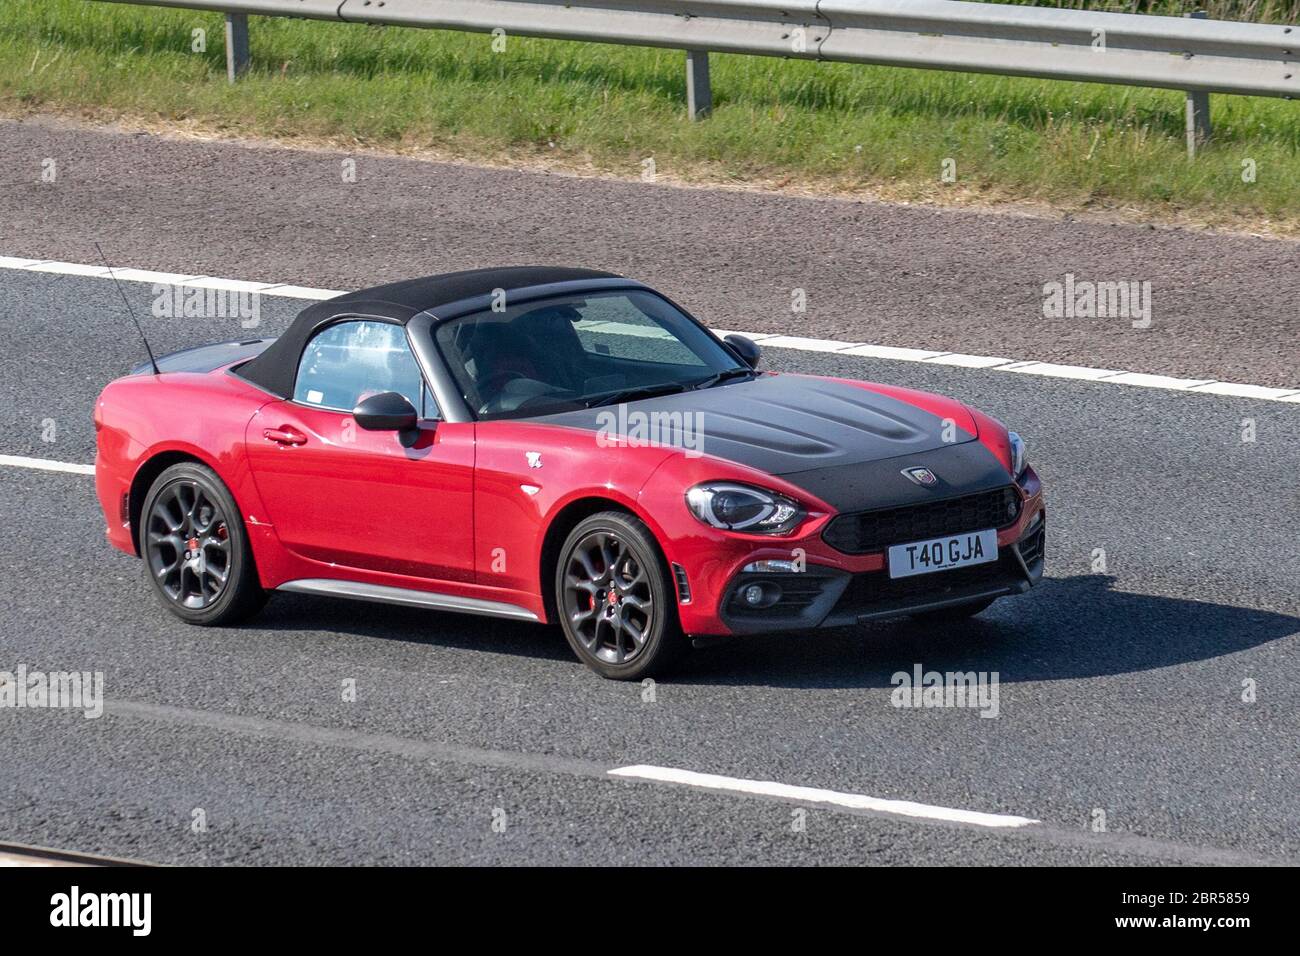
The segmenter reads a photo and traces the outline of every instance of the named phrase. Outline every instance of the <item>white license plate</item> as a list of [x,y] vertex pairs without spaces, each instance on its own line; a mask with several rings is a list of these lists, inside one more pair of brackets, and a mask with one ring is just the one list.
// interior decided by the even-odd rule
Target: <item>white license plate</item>
[[890,578],[900,578],[989,562],[997,560],[997,530],[984,530],[975,532],[892,546],[888,550],[888,565]]

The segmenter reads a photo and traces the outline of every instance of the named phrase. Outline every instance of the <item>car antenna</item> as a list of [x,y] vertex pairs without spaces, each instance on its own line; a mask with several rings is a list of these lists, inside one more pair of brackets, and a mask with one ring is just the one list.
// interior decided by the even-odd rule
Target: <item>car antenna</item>
[[143,342],[151,364],[154,374],[161,374],[161,371],[143,330],[130,305],[121,286],[120,282],[98,242],[94,241],[95,247],[114,281],[127,313],[135,326]]

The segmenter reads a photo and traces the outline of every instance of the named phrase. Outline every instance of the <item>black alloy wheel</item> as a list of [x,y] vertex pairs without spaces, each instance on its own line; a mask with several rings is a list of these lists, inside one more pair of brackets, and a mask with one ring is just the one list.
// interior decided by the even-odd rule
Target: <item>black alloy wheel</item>
[[653,538],[645,525],[633,516],[617,512],[605,512],[583,520],[571,531],[563,547],[556,575],[556,594],[561,626],[579,659],[598,672],[614,679],[635,679],[665,670],[684,649],[687,643],[678,626],[674,591]]
[[230,493],[211,470],[196,463],[181,463],[167,468],[154,482],[145,501],[139,535],[141,553],[151,582],[169,609],[188,623],[225,624],[244,618],[261,607],[266,597],[258,581],[245,527]]

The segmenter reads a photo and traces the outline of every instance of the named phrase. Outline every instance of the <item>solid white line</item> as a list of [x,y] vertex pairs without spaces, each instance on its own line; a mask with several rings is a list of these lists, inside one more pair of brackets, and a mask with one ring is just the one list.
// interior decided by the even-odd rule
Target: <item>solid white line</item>
[[912,802],[877,798],[856,794],[756,780],[752,780],[649,765],[637,765],[613,769],[607,772],[614,776],[692,786],[712,790],[736,792],[807,802],[831,804],[848,808],[997,828],[1017,828],[1039,823],[1036,819],[1011,815],[986,813],[941,807]]
[[269,284],[261,290],[261,294],[279,297],[315,300],[322,300],[334,297],[342,293],[331,290],[327,290],[288,284]]
[[1218,382],[1211,382],[1207,384],[1189,386],[1198,392],[1235,397],[1242,397],[1263,400],[1284,400],[1296,394],[1296,389],[1271,388],[1255,385]]
[[67,463],[58,461],[0,454],[0,466],[7,466],[84,475],[94,475],[94,466],[90,464]]
[[[1003,358],[775,334],[742,331],[736,332],[768,347],[998,371],[1111,384],[1127,385],[1188,393],[1195,392],[1265,401],[1300,403],[1300,390],[1202,379],[1189,379],[1153,374]],[[197,276],[124,268],[109,269],[100,266],[16,257],[0,256],[0,268],[31,272],[109,278],[115,273],[119,280],[223,290],[231,290],[291,298],[322,300],[340,296],[344,292],[282,283],[264,283],[207,276]],[[732,334],[734,330],[714,330],[719,335]]]
[[1089,367],[1032,362],[1014,363],[1014,367],[1004,367],[1003,370],[1044,376],[1088,380],[1094,381],[1120,375],[1120,371],[1107,369],[1098,369]]
[[943,353],[931,358],[919,360],[926,364],[950,365],[958,367],[984,369],[995,368],[1011,364],[1012,360],[1006,358],[972,355],[960,353]]
[[344,293],[338,290],[319,289],[280,283],[255,282],[194,274],[180,274],[121,267],[110,269],[104,266],[16,257],[0,256],[0,268],[31,272],[99,278],[116,278],[122,281],[140,282],[229,291],[253,292],[261,294],[318,300],[333,298]]
[[1201,385],[1211,384],[1214,380],[1196,379],[1184,379],[1152,374],[1131,372],[1113,373],[1105,382],[1168,390],[1186,391]]
[[920,362],[947,354],[942,352],[878,345],[861,345],[846,350],[843,354],[892,360]]
[[[858,346],[861,343],[849,343],[831,340],[785,335],[775,335],[765,338],[763,344],[767,347],[820,352],[838,352]],[[752,338],[748,333],[739,333]]]

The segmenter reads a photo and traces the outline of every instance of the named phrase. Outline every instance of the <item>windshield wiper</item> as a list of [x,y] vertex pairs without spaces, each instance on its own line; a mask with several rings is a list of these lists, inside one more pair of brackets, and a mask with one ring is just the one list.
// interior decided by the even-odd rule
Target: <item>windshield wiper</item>
[[694,386],[695,390],[709,388],[734,378],[756,374],[754,369],[739,367],[724,370],[701,381]]
[[593,398],[586,403],[587,408],[621,403],[664,395],[683,392],[687,389],[687,385],[679,382],[671,382],[626,389]]

